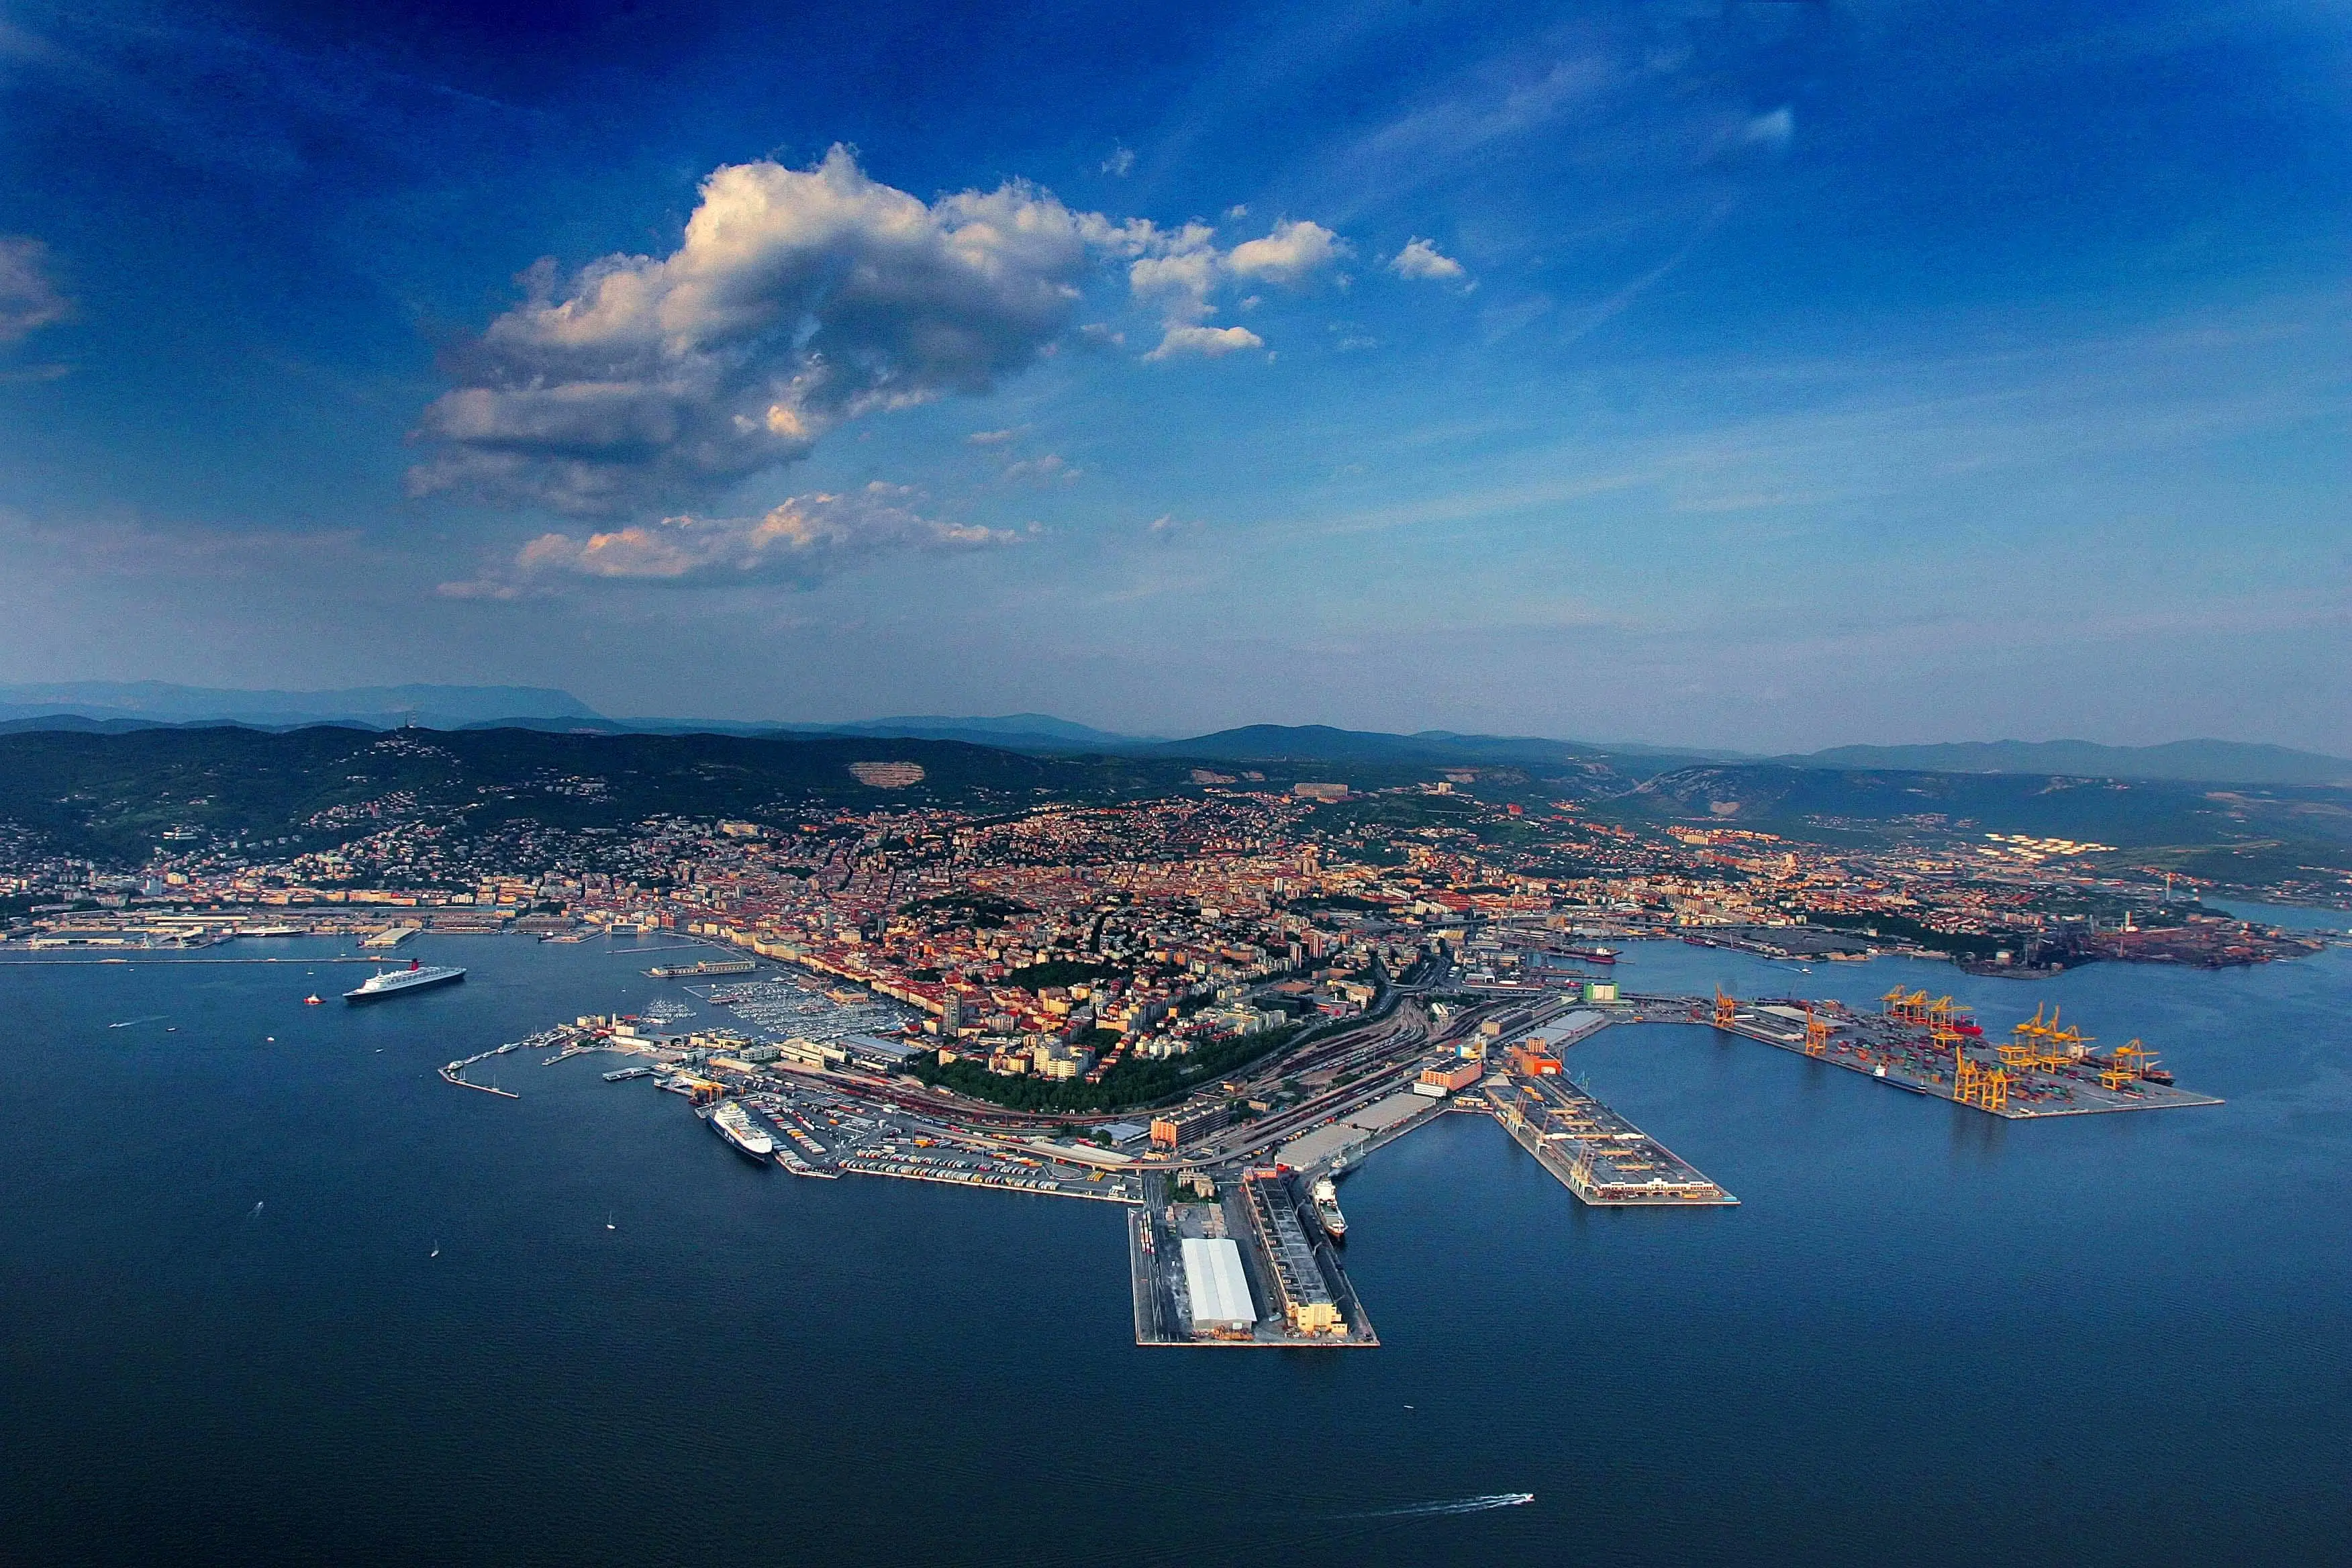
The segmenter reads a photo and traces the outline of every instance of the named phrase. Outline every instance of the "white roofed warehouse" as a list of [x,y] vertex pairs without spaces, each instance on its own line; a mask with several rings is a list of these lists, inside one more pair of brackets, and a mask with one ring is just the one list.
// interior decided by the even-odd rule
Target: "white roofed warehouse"
[[1191,1327],[1193,1334],[1244,1338],[1255,1331],[1256,1316],[1236,1243],[1232,1238],[1186,1238],[1181,1244],[1190,1310]]

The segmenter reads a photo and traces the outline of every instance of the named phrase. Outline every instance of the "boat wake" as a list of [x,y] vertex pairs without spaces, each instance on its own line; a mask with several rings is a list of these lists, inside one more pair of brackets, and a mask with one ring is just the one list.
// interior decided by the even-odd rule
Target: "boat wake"
[[1463,1499],[1432,1502],[1349,1516],[1359,1519],[1407,1519],[1441,1517],[1467,1514],[1525,1505],[1533,1502],[1535,1494],[1528,1492],[1507,1492]]
[[157,1015],[110,1024],[107,1027],[117,1029],[154,1022],[161,1021],[168,1016]]

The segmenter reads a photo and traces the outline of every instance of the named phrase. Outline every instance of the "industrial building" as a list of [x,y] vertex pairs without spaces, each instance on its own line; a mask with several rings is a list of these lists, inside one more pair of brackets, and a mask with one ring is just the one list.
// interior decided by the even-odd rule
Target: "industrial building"
[[913,1058],[923,1054],[925,1048],[902,1041],[888,1040],[869,1035],[853,1034],[842,1037],[838,1043],[851,1063],[877,1071],[890,1072],[901,1069]]
[[1187,1107],[1162,1116],[1155,1117],[1150,1125],[1150,1141],[1154,1149],[1180,1150],[1231,1124],[1233,1118],[1232,1102],[1221,1100],[1208,1103]]
[[1278,1163],[1295,1170],[1305,1170],[1355,1154],[1369,1142],[1369,1133],[1346,1122],[1337,1122],[1315,1129],[1282,1145],[1274,1156]]
[[1255,1331],[1256,1314],[1236,1244],[1233,1239],[1185,1237],[1181,1245],[1192,1333],[1220,1337],[1244,1337]]
[[1528,1077],[1544,1077],[1558,1076],[1562,1071],[1560,1059],[1538,1044],[1525,1042],[1510,1046],[1506,1054],[1506,1060],[1510,1071]]
[[1245,1204],[1258,1239],[1271,1268],[1275,1290],[1287,1323],[1294,1332],[1345,1334],[1346,1326],[1298,1214],[1298,1202],[1286,1178],[1271,1170],[1252,1171],[1243,1181]]
[[1481,1060],[1454,1058],[1430,1066],[1420,1072],[1413,1092],[1433,1098],[1440,1098],[1474,1085],[1485,1075],[1486,1066]]

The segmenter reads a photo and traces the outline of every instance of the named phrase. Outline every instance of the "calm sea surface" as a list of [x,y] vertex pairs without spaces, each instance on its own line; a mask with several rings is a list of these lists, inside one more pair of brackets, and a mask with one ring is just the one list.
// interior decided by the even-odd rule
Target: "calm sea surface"
[[[649,1564],[1362,1563],[2343,1564],[2352,1533],[2352,952],[2221,974],[2100,965],[2044,984],[1972,979],[1928,963],[1795,967],[1674,944],[1639,944],[1618,972],[1629,988],[1875,997],[1898,980],[1958,994],[1996,1031],[2047,999],[2108,1045],[2137,1034],[2221,1108],[2006,1124],[1698,1027],[1615,1029],[1570,1053],[1570,1070],[1744,1201],[1736,1210],[1587,1212],[1484,1119],[1450,1117],[1378,1155],[1345,1183],[1350,1267],[1386,1345],[1376,1352],[1219,1352],[1133,1348],[1119,1209],[867,1179],[806,1183],[750,1166],[646,1084],[604,1085],[596,1057],[546,1068],[504,1058],[484,1076],[523,1093],[512,1102],[443,1086],[434,1067],[558,1019],[677,994],[616,948],[427,939],[417,952],[472,968],[465,985],[354,1010],[331,1000],[365,971],[316,963],[335,943],[247,942],[209,955],[285,954],[278,965],[73,963],[0,970],[0,1562]],[[1466,1513],[1423,1507],[1522,1490],[1531,1505]]]

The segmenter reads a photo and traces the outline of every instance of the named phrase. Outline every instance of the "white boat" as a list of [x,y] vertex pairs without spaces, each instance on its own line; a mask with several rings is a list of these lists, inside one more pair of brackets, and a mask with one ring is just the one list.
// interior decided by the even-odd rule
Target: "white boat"
[[1328,1176],[1316,1181],[1312,1190],[1312,1201],[1317,1215],[1324,1229],[1335,1242],[1343,1241],[1348,1227],[1346,1219],[1337,1202],[1335,1184]]
[[344,994],[347,1003],[356,1004],[374,1001],[388,996],[463,981],[467,972],[463,968],[446,966],[425,966],[413,959],[406,969],[380,971],[359,986]]
[[763,1163],[773,1155],[776,1146],[772,1137],[757,1127],[739,1100],[725,1100],[713,1109],[709,1119],[711,1128],[747,1157]]

